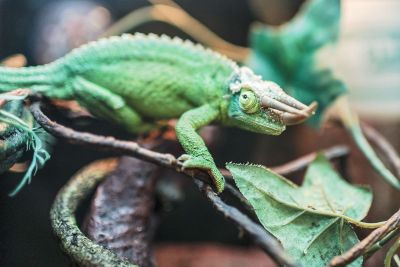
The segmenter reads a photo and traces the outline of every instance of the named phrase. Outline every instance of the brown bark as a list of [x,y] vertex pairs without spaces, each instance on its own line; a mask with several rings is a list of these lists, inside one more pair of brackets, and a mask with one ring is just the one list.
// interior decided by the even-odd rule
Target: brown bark
[[149,267],[154,266],[154,261],[150,245],[153,234],[154,227],[152,227],[152,216],[154,205],[155,183],[159,166],[130,157],[122,157],[118,167],[97,189],[92,202],[90,211],[87,216],[85,226],[85,231],[89,238],[99,244],[111,250],[119,256],[127,258],[133,263],[143,267]]

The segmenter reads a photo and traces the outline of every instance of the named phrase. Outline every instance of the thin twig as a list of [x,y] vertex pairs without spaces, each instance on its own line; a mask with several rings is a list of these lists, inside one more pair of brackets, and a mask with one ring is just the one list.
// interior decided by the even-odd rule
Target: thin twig
[[365,123],[366,122],[361,122],[361,126],[362,130],[369,141],[379,149],[385,156],[388,161],[395,170],[398,179],[399,177],[400,179],[400,158],[398,154],[391,144],[387,141],[387,139],[371,126]]
[[[207,174],[199,170],[192,170],[184,169],[181,163],[172,155],[155,152],[141,147],[136,142],[118,140],[112,137],[108,137],[87,133],[82,133],[58,124],[50,120],[41,110],[41,103],[34,100],[30,107],[32,113],[36,121],[47,131],[57,137],[60,137],[70,142],[88,146],[94,148],[100,148],[104,150],[112,151],[121,154],[130,155],[156,164],[165,167],[174,169],[192,177],[199,181],[209,178]],[[224,203],[216,194],[212,192],[211,187],[207,187],[207,195],[212,198],[218,210],[222,212],[230,219],[245,229],[259,246],[281,265],[290,266],[297,266],[285,252],[281,246],[277,246],[278,242],[272,235],[267,232],[257,224],[252,221],[238,210]]]
[[350,263],[362,255],[374,244],[389,233],[396,229],[400,226],[400,210],[399,210],[388,219],[384,225],[378,228],[373,231],[364,239],[358,243],[342,255],[337,256],[332,259],[327,266],[331,267],[336,266],[344,266]]
[[[287,175],[294,172],[299,171],[305,168],[314,160],[318,153],[319,152],[313,152],[299,158],[284,164],[274,167],[269,168],[275,172],[281,175]],[[322,154],[329,159],[339,158],[345,156],[349,155],[349,148],[344,145],[338,145],[321,151]]]
[[243,196],[239,190],[238,190],[232,185],[228,183],[226,183],[225,186],[225,190],[227,190],[235,197],[240,200],[242,204],[248,211],[253,212],[255,211],[247,199]]
[[[314,152],[307,154],[296,159],[281,165],[268,168],[277,173],[281,175],[287,175],[297,171],[299,171],[305,168],[314,160],[318,153],[319,152]],[[337,145],[321,151],[322,154],[329,159],[340,158],[349,155],[349,148],[344,145]],[[232,177],[229,171],[225,169],[220,169],[222,174],[227,177]]]
[[280,243],[272,236],[265,231],[260,225],[254,223],[252,220],[242,213],[236,208],[227,204],[221,200],[211,188],[203,182],[199,180],[195,180],[196,185],[197,185],[202,193],[206,196],[208,200],[212,202],[215,208],[220,212],[227,218],[234,222],[237,226],[242,228],[252,237],[254,242],[258,245],[269,255],[278,263],[282,266],[298,266],[283,250]]
[[157,21],[166,23],[171,25],[186,33],[195,40],[237,61],[243,62],[250,55],[251,49],[233,44],[226,41],[213,32],[198,20],[193,17],[184,10],[178,6],[173,6],[162,4],[155,4],[157,5],[148,6],[137,9],[133,11],[115,23],[101,35],[104,37],[118,35],[127,32],[141,25],[151,22]]

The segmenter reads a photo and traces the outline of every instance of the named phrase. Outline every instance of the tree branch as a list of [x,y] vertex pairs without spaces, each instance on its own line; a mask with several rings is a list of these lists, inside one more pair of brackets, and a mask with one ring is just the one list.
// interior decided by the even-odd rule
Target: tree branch
[[182,166],[173,155],[170,154],[160,153],[140,147],[136,142],[118,140],[113,137],[107,137],[84,132],[78,132],[72,129],[56,123],[50,120],[40,109],[41,102],[34,101],[30,107],[32,114],[37,122],[48,132],[54,135],[54,136],[62,138],[71,143],[82,145],[93,148],[97,150],[102,150],[114,152],[120,155],[130,155],[146,161],[151,162],[164,167],[175,168],[182,171]]
[[[201,180],[209,180],[208,176],[205,172],[198,170],[190,170],[184,169],[181,163],[172,155],[155,152],[141,147],[134,142],[118,140],[112,137],[106,137],[88,133],[82,133],[58,124],[50,120],[41,110],[41,102],[33,100],[30,109],[36,121],[47,131],[57,137],[63,138],[72,143],[84,145],[92,148],[105,150],[136,157],[156,164],[161,166],[174,169],[187,175],[199,180],[201,185]],[[245,215],[235,208],[224,203],[215,193],[211,194],[212,192],[211,188],[207,187],[204,191],[207,197],[212,201],[219,211],[224,213],[230,219],[247,231],[256,243],[275,260],[278,264],[288,266],[297,266],[285,252],[276,239],[257,224],[252,221]]]
[[130,157],[121,157],[117,167],[112,173],[108,175],[102,183],[96,188],[96,192],[92,200],[90,210],[87,214],[83,229],[89,238],[98,244],[103,246],[111,250],[119,256],[125,258],[141,267],[150,267],[154,266],[154,259],[151,248],[151,240],[155,230],[153,218],[155,202],[155,190],[159,167],[156,165]]

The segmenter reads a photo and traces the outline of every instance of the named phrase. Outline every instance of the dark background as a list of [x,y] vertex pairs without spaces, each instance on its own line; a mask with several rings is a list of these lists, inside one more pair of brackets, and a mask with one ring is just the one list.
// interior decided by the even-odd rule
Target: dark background
[[[7,195],[19,181],[21,174],[5,174],[0,177],[0,266],[68,266],[68,262],[60,250],[55,239],[52,235],[49,219],[49,209],[58,190],[77,170],[95,159],[110,156],[105,153],[95,152],[59,141],[53,148],[52,157],[43,170],[39,171],[30,185],[25,187],[16,197],[10,199]],[[280,164],[308,152],[333,145],[346,143],[352,146],[353,153],[349,159],[349,175],[355,183],[370,183],[378,197],[368,218],[372,221],[380,220],[392,214],[397,205],[393,199],[396,193],[385,184],[378,182],[371,169],[346,135],[342,130],[329,128],[316,131],[303,126],[291,128],[279,137],[262,136],[233,129],[212,129],[208,132],[216,137],[209,145],[220,167],[227,161],[260,163],[270,166]],[[271,24],[279,24],[288,19],[297,11],[302,1],[278,0],[267,1],[268,10],[253,10],[251,2],[244,0],[187,0],[177,2],[186,10],[223,38],[233,43],[246,46],[250,23],[256,20],[264,20]],[[213,210],[189,182],[184,201],[176,204],[175,208],[164,212],[156,237],[156,242],[188,242],[209,241],[246,246],[249,242],[246,237],[240,239],[238,230]],[[62,1],[36,0],[0,0],[0,59],[16,53],[23,53],[28,59],[29,66],[43,61],[43,56],[36,52],[47,45],[40,34],[45,25],[49,4]],[[121,0],[110,0],[94,2],[109,10],[114,21],[133,10],[149,4],[145,1]],[[142,32],[166,33],[187,38],[185,34],[169,26],[159,23],[153,23],[139,28]],[[399,150],[399,125],[385,125],[374,122],[383,132]],[[99,126],[91,129],[96,132],[101,130]],[[361,238],[366,233],[360,232]],[[298,174],[295,179],[300,180]]]

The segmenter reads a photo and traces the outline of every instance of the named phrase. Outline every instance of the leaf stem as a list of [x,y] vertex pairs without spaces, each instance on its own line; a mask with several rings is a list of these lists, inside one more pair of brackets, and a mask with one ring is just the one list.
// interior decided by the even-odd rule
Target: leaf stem
[[393,258],[396,252],[400,247],[400,237],[399,237],[392,246],[387,253],[384,261],[385,267],[390,267],[391,265],[392,258]]
[[[343,218],[348,221],[350,223],[362,228],[371,229],[372,229],[378,228],[382,226],[387,222],[385,221],[378,222],[372,223],[364,222],[351,219],[350,217],[345,216],[343,217]],[[348,217],[346,218],[348,219],[344,218],[344,217]]]

